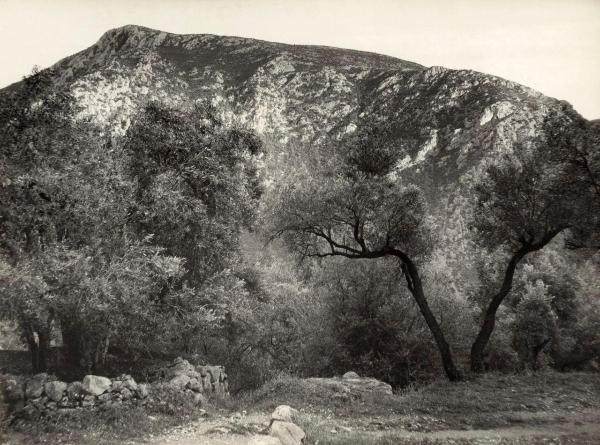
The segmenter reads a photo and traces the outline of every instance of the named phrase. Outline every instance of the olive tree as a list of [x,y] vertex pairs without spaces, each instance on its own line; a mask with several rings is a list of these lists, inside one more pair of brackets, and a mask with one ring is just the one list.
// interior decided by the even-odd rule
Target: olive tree
[[478,334],[471,348],[471,369],[476,372],[483,372],[485,351],[495,326],[497,311],[511,290],[518,265],[529,255],[544,248],[562,232],[568,229],[582,226],[593,214],[590,209],[595,188],[585,170],[574,168],[578,154],[571,146],[556,142],[549,134],[547,139],[536,141],[528,147],[518,146],[515,151],[518,155],[508,155],[488,167],[482,180],[475,186],[476,203],[473,224],[481,245],[500,252],[505,259],[500,287],[488,299]]
[[271,209],[275,235],[284,237],[302,256],[315,258],[342,257],[350,259],[373,259],[392,256],[398,260],[407,286],[436,342],[447,377],[454,382],[461,379],[461,373],[456,367],[450,347],[427,301],[419,269],[419,262],[426,258],[433,244],[433,234],[425,200],[421,191],[413,185],[405,185],[391,175],[395,158],[388,155],[391,150],[384,144],[366,144],[362,139],[343,154],[334,153],[305,167],[297,166],[294,173],[290,172],[286,181],[279,184]]
[[239,232],[252,224],[260,193],[258,180],[257,159],[262,149],[260,140],[251,132],[224,127],[211,108],[200,104],[188,104],[176,108],[150,102],[142,111],[133,123],[124,140],[123,147],[128,157],[127,170],[134,180],[136,189],[131,204],[131,221],[138,232],[144,235],[153,234],[155,242],[172,254],[186,259],[187,277],[194,285],[199,285],[213,274],[231,266],[238,258]]
[[[7,276],[6,271],[24,264],[62,236],[54,220],[57,214],[65,215],[69,213],[66,203],[66,195],[54,179],[53,174],[61,156],[68,152],[74,144],[73,124],[70,118],[74,106],[72,96],[55,91],[52,82],[52,73],[35,70],[19,84],[3,91],[0,95],[0,288]],[[31,294],[25,291],[20,297],[21,305],[11,299],[9,293],[3,293],[0,302],[4,318],[10,317],[17,322],[24,340],[30,349],[33,369],[37,371],[45,370],[52,327],[56,317],[54,313],[46,310],[44,299],[26,297]],[[37,279],[30,283],[30,290],[42,284]]]
[[259,143],[250,133],[222,128],[199,112],[186,113],[157,106],[139,116],[124,141],[109,137],[105,130],[75,119],[75,100],[54,88],[50,72],[37,73],[0,97],[0,315],[17,321],[31,352],[34,371],[45,371],[52,332],[61,332],[66,358],[63,363],[91,370],[101,365],[109,349],[126,354],[142,352],[162,352],[180,349],[195,338],[199,329],[217,325],[225,316],[219,302],[221,294],[237,284],[232,278],[225,285],[214,277],[235,260],[239,229],[250,222],[258,191],[252,153]]

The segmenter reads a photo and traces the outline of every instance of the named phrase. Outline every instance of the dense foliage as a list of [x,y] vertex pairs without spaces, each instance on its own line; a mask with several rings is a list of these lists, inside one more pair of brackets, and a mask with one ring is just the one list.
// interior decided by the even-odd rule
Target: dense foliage
[[260,147],[256,139],[246,133],[222,128],[209,111],[196,108],[176,110],[150,104],[124,140],[116,139],[89,124],[72,120],[72,102],[68,96],[57,98],[41,72],[24,82],[19,89],[2,98],[5,104],[17,101],[26,111],[10,106],[2,107],[2,255],[0,266],[3,314],[17,321],[30,350],[35,371],[46,369],[48,352],[53,337],[59,332],[66,354],[66,363],[89,370],[102,365],[111,350],[124,354],[161,353],[189,348],[204,340],[200,335],[219,326],[228,312],[221,294],[231,300],[244,294],[240,281],[227,268],[234,265],[240,226],[249,224],[258,195],[254,158]]
[[[543,135],[497,157],[433,208],[425,193],[400,169],[405,153],[395,142],[395,130],[383,124],[362,126],[341,140],[309,146],[289,144],[285,151],[278,142],[223,123],[215,109],[205,103],[147,103],[138,111],[124,135],[111,133],[82,118],[73,97],[56,89],[50,72],[35,73],[0,97],[0,329],[15,325],[30,352],[34,371],[58,365],[57,372],[87,372],[127,361],[184,356],[199,361],[226,365],[234,388],[255,386],[282,370],[301,375],[331,375],[353,370],[401,386],[445,372],[452,381],[462,378],[461,368],[510,371],[547,366],[566,369],[584,366],[600,354],[600,276],[597,245],[600,210],[598,129],[572,113],[548,116]],[[61,362],[50,363],[52,345],[59,346]]]
[[[496,313],[512,288],[515,273],[521,261],[527,256],[544,248],[558,235],[567,230],[592,232],[597,222],[597,216],[593,209],[598,206],[594,175],[590,176],[589,164],[582,165],[579,161],[581,155],[579,147],[569,142],[559,140],[555,131],[562,123],[551,120],[542,138],[531,142],[530,146],[518,147],[518,156],[509,156],[489,166],[483,179],[475,186],[476,204],[473,221],[479,243],[491,250],[499,250],[506,258],[500,261],[505,264],[503,276],[498,290],[494,290],[486,305],[480,330],[471,350],[471,369],[476,372],[483,371],[485,350],[495,327]],[[530,310],[537,311],[535,305],[531,305]]]
[[[445,372],[451,380],[459,380],[462,376],[456,367],[450,347],[426,298],[417,262],[426,258],[433,246],[433,229],[422,192],[415,185],[406,185],[390,174],[396,159],[380,153],[389,153],[389,147],[376,139],[372,145],[365,144],[363,137],[357,137],[351,144],[349,153],[333,154],[329,163],[319,170],[311,169],[298,169],[293,183],[288,183],[279,188],[273,208],[275,231],[285,237],[289,245],[303,256],[311,258],[340,257],[352,259],[373,259],[392,257],[397,259],[406,281],[406,286],[413,297],[437,344]],[[388,164],[374,170],[373,164],[381,165],[384,161]],[[376,161],[367,161],[372,156]]]

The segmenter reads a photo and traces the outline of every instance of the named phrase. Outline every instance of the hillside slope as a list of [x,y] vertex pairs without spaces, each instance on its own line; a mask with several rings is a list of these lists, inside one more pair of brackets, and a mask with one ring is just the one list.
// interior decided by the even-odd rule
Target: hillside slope
[[519,84],[496,77],[468,70],[452,70],[441,67],[428,67],[382,55],[334,48],[280,44],[243,38],[206,35],[176,35],[137,26],[129,25],[106,32],[95,45],[56,64],[55,68],[61,82],[75,93],[85,115],[121,134],[125,132],[139,106],[149,100],[156,99],[171,103],[199,99],[210,101],[229,123],[253,129],[284,147],[291,143],[310,143],[339,139],[362,123],[384,121],[393,123],[398,146],[404,153],[398,169],[418,172],[418,183],[432,191],[456,182],[459,177],[477,167],[481,160],[513,150],[515,144],[536,135],[548,111],[571,107]]
[[282,44],[244,38],[207,35],[177,35],[132,25],[107,31],[93,46],[60,61],[53,67],[58,85],[73,92],[81,108],[81,115],[109,129],[116,136],[124,134],[142,105],[154,99],[171,104],[200,100],[213,104],[226,123],[254,130],[269,143],[271,175],[277,175],[279,158],[291,146],[299,147],[338,141],[364,123],[384,122],[393,128],[396,145],[401,152],[397,173],[406,179],[416,182],[426,193],[433,208],[446,215],[454,206],[452,200],[469,195],[463,191],[456,194],[458,188],[476,178],[488,160],[513,151],[540,133],[545,118],[552,110],[563,116],[574,113],[571,106],[519,84],[497,77],[469,70],[452,70],[436,66],[428,68],[415,63],[377,54],[327,47]]

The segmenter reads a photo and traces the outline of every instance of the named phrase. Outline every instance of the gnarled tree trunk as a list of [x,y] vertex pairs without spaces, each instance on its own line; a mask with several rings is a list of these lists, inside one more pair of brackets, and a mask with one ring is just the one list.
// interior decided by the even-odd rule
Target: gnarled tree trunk
[[402,256],[402,267],[407,283],[408,288],[413,296],[428,327],[433,336],[439,351],[445,373],[450,381],[459,381],[463,379],[463,375],[455,365],[452,352],[435,316],[431,310],[425,296],[418,270],[416,266],[408,257]]
[[471,370],[474,372],[482,372],[484,368],[483,364],[485,351],[495,325],[497,311],[500,305],[511,290],[515,271],[520,260],[528,253],[521,249],[511,257],[505,272],[503,282],[500,290],[491,300],[486,310],[480,330],[472,346],[470,358],[471,362]]
[[521,247],[512,255],[506,268],[503,281],[500,290],[491,300],[486,310],[480,330],[471,348],[471,370],[478,373],[484,371],[484,363],[485,349],[487,346],[495,325],[497,311],[499,307],[511,290],[515,272],[519,262],[528,254],[540,250],[544,247],[557,235],[568,226],[560,226],[545,233],[538,242],[523,242]]

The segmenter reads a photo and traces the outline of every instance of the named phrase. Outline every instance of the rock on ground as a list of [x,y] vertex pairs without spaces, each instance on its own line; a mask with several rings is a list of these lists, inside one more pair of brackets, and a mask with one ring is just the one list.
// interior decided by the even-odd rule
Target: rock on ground
[[298,426],[293,423],[275,420],[272,424],[270,430],[271,436],[276,437],[280,441],[282,445],[301,445],[305,437],[304,431]]
[[146,399],[144,398],[148,397],[149,393],[148,385],[146,384],[141,384],[137,385],[137,390],[135,391],[138,398],[142,399]]
[[271,419],[274,420],[288,422],[294,422],[298,415],[298,411],[295,409],[287,405],[280,405],[275,409],[271,415]]
[[82,381],[83,389],[89,394],[97,396],[103,393],[109,389],[111,385],[111,380],[105,377],[92,375],[86,375]]
[[196,372],[195,367],[190,363],[186,360],[181,358],[182,357],[177,357],[172,364],[164,368],[162,372],[165,378],[171,379],[177,376],[184,375],[195,374]]
[[391,395],[393,394],[391,385],[374,378],[364,377],[360,377],[358,378],[310,378],[306,380],[325,387],[337,392],[358,395],[366,393],[371,393]]
[[58,402],[62,400],[63,394],[67,390],[67,385],[65,382],[57,381],[45,383],[44,390],[48,398],[55,402]]
[[187,386],[186,385],[190,382],[191,379],[186,375],[182,374],[174,377],[169,381],[169,385],[176,388],[183,389]]
[[39,397],[43,394],[44,390],[44,386],[48,379],[48,375],[44,373],[34,375],[32,379],[27,382],[25,390],[25,394],[28,399],[34,399]]

